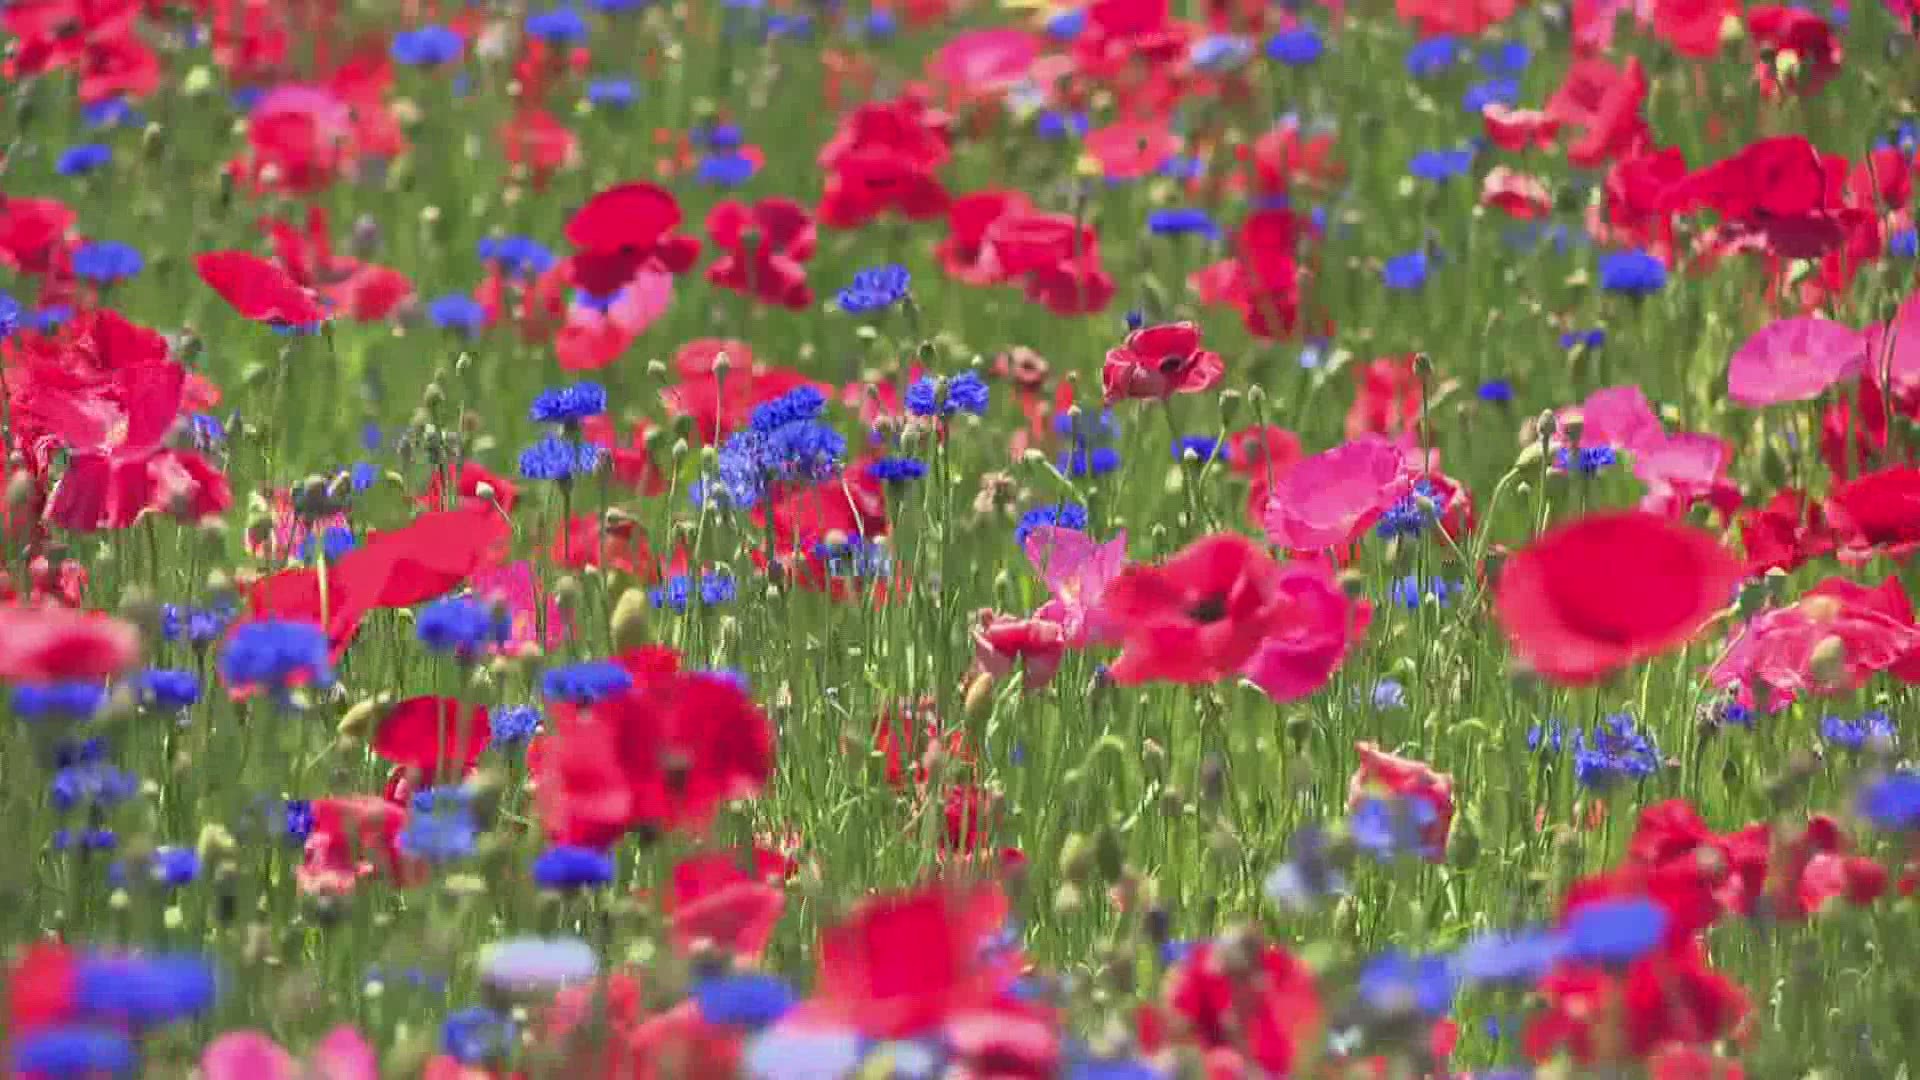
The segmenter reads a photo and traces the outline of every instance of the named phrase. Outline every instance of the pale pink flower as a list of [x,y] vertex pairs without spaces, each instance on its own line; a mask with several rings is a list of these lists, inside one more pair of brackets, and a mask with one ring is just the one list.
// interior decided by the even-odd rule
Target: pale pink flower
[[546,631],[544,643],[538,639],[540,597],[536,575],[530,562],[522,560],[510,564],[486,567],[474,572],[469,579],[474,596],[482,601],[503,604],[508,611],[511,629],[505,651],[511,655],[518,655],[537,645],[550,651],[564,643],[571,634],[571,620],[553,595],[546,597]]
[[1300,461],[1273,480],[1262,521],[1270,542],[1296,552],[1315,552],[1347,543],[1371,524],[1376,517],[1411,488],[1405,449],[1393,441],[1379,435],[1366,435]]
[[1867,335],[1839,323],[1815,317],[1776,320],[1750,338],[1732,356],[1728,376],[1728,396],[1737,403],[1752,407],[1813,400],[1841,381],[1858,376],[1867,358]]
[[203,1080],[380,1080],[377,1059],[372,1048],[354,1028],[342,1025],[318,1042],[303,1065],[266,1034],[251,1030],[231,1031],[214,1040],[206,1049],[199,1064]]
[[1100,542],[1077,530],[1044,525],[1031,531],[1025,543],[1025,553],[1052,595],[1033,615],[1060,625],[1067,648],[1080,648],[1103,638],[1094,619],[1095,606],[1106,587],[1127,564],[1125,531],[1118,532],[1110,541]]
[[1304,698],[1324,687],[1370,624],[1371,608],[1365,601],[1355,601],[1343,590],[1327,565],[1316,560],[1291,563],[1284,568],[1277,589],[1291,603],[1290,617],[1279,632],[1267,636],[1240,673],[1278,703]]

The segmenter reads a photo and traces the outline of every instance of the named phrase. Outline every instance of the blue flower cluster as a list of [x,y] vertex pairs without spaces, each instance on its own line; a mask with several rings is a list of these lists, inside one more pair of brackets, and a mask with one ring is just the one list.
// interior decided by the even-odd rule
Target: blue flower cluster
[[706,491],[718,495],[734,508],[751,508],[769,496],[772,485],[783,483],[818,483],[838,473],[846,451],[846,439],[820,418],[826,403],[820,392],[810,387],[800,387],[755,409],[746,428],[730,436],[718,452],[716,481]]
[[504,644],[512,634],[511,618],[506,610],[468,596],[443,599],[429,604],[420,611],[415,624],[416,636],[432,652],[452,654],[461,659],[470,659],[488,648]]
[[856,273],[850,284],[840,290],[836,297],[836,307],[847,314],[868,314],[890,308],[908,298],[911,286],[911,274],[903,265],[892,264],[863,270]]
[[1563,722],[1556,720],[1547,725],[1537,725],[1529,732],[1527,743],[1529,750],[1537,752],[1544,750],[1557,754],[1570,747],[1576,780],[1585,788],[1604,791],[1624,782],[1643,780],[1661,769],[1665,763],[1651,732],[1640,729],[1629,714],[1609,715],[1589,730],[1574,728],[1570,740]]
[[665,609],[684,614],[697,601],[699,607],[714,607],[732,602],[737,597],[737,585],[732,575],[718,571],[711,571],[700,576],[697,591],[690,575],[680,574],[669,578],[664,584],[649,591],[649,602],[656,609]]
[[1033,508],[1024,514],[1015,529],[1014,538],[1018,545],[1024,546],[1029,536],[1037,529],[1043,527],[1058,527],[1083,531],[1088,528],[1089,520],[1087,508],[1074,502]]
[[914,415],[924,417],[951,417],[963,412],[975,415],[984,415],[990,405],[990,393],[986,384],[976,372],[964,371],[949,378],[941,379],[925,375],[909,386],[904,398],[905,408]]
[[530,407],[529,416],[534,422],[569,426],[576,425],[588,418],[605,414],[607,407],[607,393],[601,384],[589,381],[566,386],[548,388],[538,394]]
[[595,660],[556,667],[545,672],[542,678],[542,694],[551,701],[579,704],[591,704],[623,692],[632,686],[632,676],[621,666],[611,661]]
[[550,433],[522,451],[518,459],[519,473],[527,479],[569,484],[578,477],[592,474],[599,466],[603,457],[603,449],[591,443],[573,441]]

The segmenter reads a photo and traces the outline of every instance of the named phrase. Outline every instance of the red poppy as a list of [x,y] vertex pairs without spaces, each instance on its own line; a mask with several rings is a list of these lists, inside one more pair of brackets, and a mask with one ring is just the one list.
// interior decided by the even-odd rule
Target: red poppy
[[636,522],[624,517],[604,519],[596,515],[576,515],[557,530],[546,554],[556,565],[572,569],[596,567],[624,572],[646,583],[657,579],[659,571],[645,533]]
[[652,496],[664,493],[669,487],[668,477],[656,464],[647,443],[649,433],[656,429],[644,418],[634,422],[627,445],[620,445],[617,427],[611,418],[603,415],[589,418],[582,424],[582,437],[588,442],[600,446],[606,451],[610,461],[610,474],[615,483],[644,495]]
[[973,759],[966,745],[964,730],[956,729],[943,735],[939,718],[929,698],[918,703],[904,702],[887,709],[876,720],[872,750],[884,760],[884,777],[889,786],[897,790],[904,790],[909,774],[916,784],[925,784],[931,774],[925,762],[930,755],[936,753],[970,763]]
[[1715,56],[1723,45],[1726,19],[1740,15],[1738,0],[1654,0],[1652,8],[1652,28],[1655,34],[1681,55],[1701,59],[1709,59]]
[[469,499],[487,508],[497,504],[500,510],[510,513],[514,510],[519,494],[516,484],[475,461],[463,460],[455,470],[435,469],[430,475],[425,489],[415,502],[425,509],[446,508],[448,480],[452,481],[453,494],[459,505],[466,505]]
[[1579,1062],[1642,1060],[1665,1044],[1705,1045],[1731,1034],[1750,1010],[1750,1000],[1737,983],[1710,968],[1702,945],[1689,942],[1637,960],[1620,976],[1594,968],[1568,965],[1547,976],[1538,987],[1546,1002],[1545,1011],[1529,1023],[1522,1040],[1528,1055],[1538,1061],[1567,1050]]
[[1756,576],[1775,568],[1790,571],[1833,549],[1834,537],[1826,522],[1823,507],[1796,488],[1780,488],[1764,507],[1741,510],[1738,517],[1742,545],[1747,555],[1746,573]]
[[1504,166],[1498,166],[1488,172],[1483,181],[1480,198],[1481,205],[1499,209],[1510,217],[1522,221],[1544,217],[1553,211],[1553,202],[1551,194],[1544,182],[1536,177]]
[[1115,286],[1111,277],[1101,266],[1096,255],[1091,252],[1078,258],[1063,261],[1036,271],[1027,276],[1025,294],[1028,300],[1042,305],[1055,314],[1065,316],[1090,314],[1104,310],[1115,295]]
[[743,362],[731,349],[719,349],[727,353],[732,364],[724,375],[711,372],[697,376],[684,376],[681,381],[662,390],[661,398],[669,414],[692,418],[702,443],[715,446],[728,434],[747,422],[755,406],[777,398],[800,386],[811,386],[828,395],[833,389],[789,369],[769,367]]
[[1228,970],[1224,948],[1210,940],[1196,945],[1171,974],[1166,989],[1166,1006],[1185,1020],[1191,1036],[1203,1050],[1242,1049],[1266,1075],[1291,1076],[1297,1059],[1320,1038],[1323,1010],[1311,970],[1279,945],[1255,941],[1251,946],[1245,970]]
[[769,197],[748,206],[733,200],[722,201],[711,210],[706,221],[707,235],[724,255],[709,267],[707,274],[710,283],[754,297],[765,303],[801,310],[813,304],[813,293],[807,284],[804,264],[813,256],[816,238],[814,224],[805,207],[790,199]]
[[848,115],[818,156],[818,165],[828,176],[818,213],[819,221],[833,228],[856,228],[889,211],[914,221],[936,217],[945,212],[949,196],[935,173],[950,157],[949,132],[950,118],[910,94],[891,101],[866,103]]
[[996,679],[1006,677],[1018,662],[1023,668],[1023,686],[1029,689],[1045,687],[1051,681],[1064,657],[1066,644],[1064,627],[1052,620],[1038,617],[1018,618],[984,610],[977,613],[973,633],[975,666]]
[[863,1035],[879,1039],[905,1038],[928,1033],[955,1015],[992,1005],[1016,974],[1008,956],[984,947],[988,938],[1001,930],[1008,914],[1007,900],[993,884],[950,884],[937,882],[909,892],[875,897],[859,903],[841,922],[821,933],[815,998],[801,1007],[799,1015],[846,1026]]
[[1547,532],[1513,555],[1501,573],[1496,596],[1496,614],[1519,661],[1554,682],[1571,685],[1592,683],[1617,670],[1687,643],[1727,604],[1742,576],[1741,564],[1709,534],[1648,512],[1598,512]]
[[98,681],[120,674],[139,659],[139,633],[132,624],[101,614],[48,605],[0,605],[0,678],[10,682]]
[[512,527],[491,505],[469,504],[455,509],[424,512],[400,529],[370,533],[362,544],[330,566],[329,581],[336,581],[351,596],[364,599],[368,607],[409,607],[450,593],[480,568],[502,560]]
[[197,254],[194,258],[196,269],[202,280],[222,296],[243,318],[285,326],[305,326],[324,321],[327,311],[286,270],[260,257],[241,251],[221,251]]
[[1182,141],[1165,123],[1124,121],[1111,124],[1088,133],[1084,140],[1085,150],[1099,165],[1105,178],[1112,180],[1132,180],[1151,175],[1180,151]]
[[1434,810],[1433,820],[1422,829],[1421,849],[1429,861],[1438,862],[1443,860],[1454,812],[1453,778],[1424,763],[1385,752],[1372,742],[1361,741],[1354,746],[1360,761],[1348,784],[1348,808],[1350,813],[1368,798],[1381,795],[1422,800]]
[[1502,150],[1515,153],[1550,147],[1558,133],[1560,121],[1542,110],[1518,109],[1499,103],[1490,103],[1482,108],[1483,129],[1489,141]]
[[554,173],[573,164],[579,157],[579,141],[577,136],[547,110],[535,106],[521,108],[499,128],[498,136],[503,157],[511,164],[524,168],[530,173],[536,189],[544,188]]
[[1578,167],[1591,168],[1634,153],[1650,139],[1642,110],[1649,85],[1640,59],[1630,58],[1623,70],[1597,58],[1575,60],[1568,70],[1562,85],[1547,101],[1545,112],[1565,127],[1581,129],[1581,136],[1568,147],[1568,160]]
[[555,842],[606,846],[633,829],[645,827],[703,832],[722,803],[755,796],[769,779],[773,768],[774,734],[767,717],[735,682],[707,673],[673,671],[646,674],[627,691],[589,707],[556,706],[549,717],[554,735],[543,743],[537,799],[548,833]]
[[386,319],[414,294],[411,282],[399,271],[333,252],[327,215],[323,207],[310,206],[304,231],[276,218],[262,222],[272,239],[276,258],[295,282],[330,301],[335,310],[356,321],[369,322]]
[[470,772],[492,737],[487,707],[467,704],[450,697],[417,696],[395,703],[388,709],[372,735],[372,751],[388,761],[417,770],[429,778],[456,777]]
[[68,232],[77,220],[77,215],[57,199],[10,197],[0,194],[0,264],[22,274],[39,275],[51,272],[66,249]]
[[196,451],[161,449],[75,455],[53,491],[47,510],[48,519],[62,527],[78,531],[129,528],[146,513],[166,514],[188,523],[197,523],[225,512],[232,505],[232,492],[227,476]]
[[1477,35],[1513,15],[1520,5],[1519,0],[1396,0],[1396,12],[1401,19],[1414,24],[1423,36],[1454,34],[1469,36]]
[[1866,562],[1877,554],[1899,559],[1920,547],[1920,467],[1894,466],[1859,476],[1832,491],[1826,503],[1826,517],[1835,534],[1841,560],[1855,563]]
[[[1827,21],[1812,12],[1780,5],[1762,5],[1749,8],[1746,13],[1746,26],[1756,53],[1754,72],[1765,96],[1776,97],[1787,91],[1803,94],[1814,94],[1839,71],[1842,54],[1841,42]],[[1775,60],[1782,55],[1791,55],[1797,62],[1790,77],[1784,77]]]
[[24,446],[39,469],[47,469],[46,455],[56,444],[76,454],[142,457],[158,449],[179,416],[187,388],[187,374],[169,355],[168,344],[158,332],[136,325],[110,309],[94,309],[81,314],[53,335],[23,335],[10,361],[7,380],[14,439]]
[[675,232],[683,218],[674,194],[651,183],[627,182],[594,194],[568,221],[564,234],[577,253],[570,260],[574,281],[593,296],[611,297],[643,268],[677,274],[687,271],[699,256],[699,239]]
[[1804,136],[1790,135],[1757,140],[1732,156],[1695,171],[1667,189],[1663,197],[1664,209],[1682,213],[1703,209],[1715,210],[1725,220],[1739,222],[1772,221],[1805,217],[1828,207],[1828,177],[1819,152]]
[[948,207],[948,236],[937,245],[935,253],[948,273],[967,284],[990,285],[1003,283],[1009,275],[986,242],[990,231],[1002,218],[1030,213],[1032,206],[1029,197],[1021,191],[996,189],[973,193],[954,199]]
[[1104,400],[1109,404],[1124,399],[1161,399],[1176,393],[1187,394],[1202,392],[1218,384],[1224,377],[1224,363],[1218,354],[1201,348],[1201,332],[1195,324],[1183,322],[1145,328],[1131,332],[1120,346],[1107,352],[1102,374]]
[[316,799],[312,804],[313,822],[296,876],[302,892],[341,895],[349,894],[361,879],[376,875],[402,887],[425,880],[426,866],[403,855],[398,841],[409,817],[409,811],[386,800],[370,796]]
[[1369,434],[1398,436],[1414,430],[1422,414],[1423,384],[1415,355],[1379,359],[1365,365],[1358,372],[1355,398],[1346,416],[1345,437],[1350,440]]
[[1201,538],[1162,565],[1131,564],[1110,584],[1099,601],[1101,622],[1114,628],[1123,650],[1109,671],[1122,685],[1158,680],[1186,683],[1211,683],[1235,674],[1248,662],[1265,639],[1283,628],[1293,609],[1281,586],[1285,571],[1258,544],[1239,534],[1220,533]]
[[751,869],[742,868],[742,853],[714,852],[688,856],[673,867],[670,888],[662,900],[671,921],[671,936],[676,950],[686,956],[706,945],[717,946],[739,961],[752,962],[762,954],[785,907],[785,892],[780,886],[788,875],[790,859],[759,847],[744,855]]

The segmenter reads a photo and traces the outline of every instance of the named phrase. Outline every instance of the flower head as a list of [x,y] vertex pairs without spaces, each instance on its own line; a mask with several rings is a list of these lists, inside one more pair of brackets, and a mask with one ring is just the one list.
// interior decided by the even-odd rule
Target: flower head
[[836,304],[841,311],[851,314],[866,314],[884,310],[898,304],[909,296],[912,277],[906,268],[896,263],[858,271],[850,284],[837,293]]

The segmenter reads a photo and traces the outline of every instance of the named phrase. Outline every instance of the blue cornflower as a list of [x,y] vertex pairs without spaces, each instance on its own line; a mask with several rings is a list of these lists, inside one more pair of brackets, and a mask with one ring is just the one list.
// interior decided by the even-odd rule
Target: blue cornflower
[[1751,730],[1754,723],[1754,714],[1751,708],[1736,701],[1727,701],[1717,708],[1717,720],[1724,726],[1734,726]]
[[587,99],[593,106],[614,109],[625,109],[633,105],[639,97],[638,89],[632,80],[623,78],[609,78],[591,81],[587,88]]
[[1017,544],[1024,548],[1027,540],[1034,530],[1041,527],[1056,527],[1084,531],[1089,525],[1088,509],[1074,502],[1033,508],[1024,513],[1015,530],[1014,537]]
[[[162,846],[153,850],[147,857],[144,880],[135,884],[151,884],[166,888],[180,888],[194,881],[200,873],[200,860],[193,849],[174,846]],[[129,885],[126,867],[121,863],[115,863],[109,869],[109,882],[118,888]]]
[[506,611],[469,596],[462,596],[438,600],[421,609],[415,623],[417,637],[430,651],[453,654],[462,659],[469,659],[488,647],[504,644],[511,635],[511,619]]
[[787,983],[773,975],[749,973],[714,977],[701,980],[692,987],[691,995],[698,1005],[702,1018],[709,1024],[736,1026],[757,1030],[772,1024],[788,1012],[796,1002],[796,993]]
[[167,669],[149,669],[140,673],[136,680],[138,699],[142,707],[155,710],[182,711],[197,703],[200,699],[201,691],[198,677],[192,671]]
[[4,339],[12,335],[19,327],[24,310],[16,299],[0,290],[0,339]]
[[1456,979],[1446,960],[1440,957],[1412,958],[1396,950],[1388,950],[1372,958],[1362,969],[1358,977],[1357,994],[1360,1002],[1375,1013],[1390,1017],[1416,1012],[1429,1019],[1443,1018],[1451,1009],[1456,989]]
[[1084,136],[1090,128],[1089,116],[1082,112],[1068,112],[1056,110],[1043,110],[1035,116],[1035,133],[1038,137],[1051,141],[1056,141]]
[[1253,52],[1253,43],[1244,36],[1231,34],[1211,34],[1192,44],[1189,51],[1188,61],[1191,67],[1202,72],[1215,73],[1233,70],[1245,64]]
[[463,1065],[474,1066],[484,1065],[505,1058],[511,1051],[518,1037],[517,1027],[508,1017],[482,1006],[473,1006],[450,1013],[443,1025],[441,1035],[441,1049]]
[[514,705],[496,710],[491,717],[489,747],[495,749],[504,749],[525,744],[540,730],[542,718],[537,707],[530,705]]
[[1598,275],[1600,286],[1607,291],[1635,297],[1644,297],[1659,291],[1666,285],[1667,273],[1665,265],[1657,258],[1643,251],[1630,250],[1602,255],[1598,263]]
[[61,719],[84,720],[92,717],[106,701],[107,693],[104,684],[76,681],[66,681],[44,684],[25,684],[14,687],[11,693],[11,709],[15,716],[26,720]]
[[576,477],[591,474],[600,464],[603,452],[597,445],[567,440],[550,433],[524,450],[519,457],[519,471],[524,478],[569,483]]
[[1613,966],[1625,965],[1654,949],[1661,942],[1670,919],[1665,908],[1645,898],[1635,897],[1594,903],[1580,907],[1567,919],[1564,927],[1567,959]]
[[310,800],[298,799],[290,799],[283,804],[280,814],[280,830],[290,846],[302,846],[310,836],[316,824],[314,809]]
[[1230,460],[1230,445],[1210,435],[1187,435],[1178,437],[1171,444],[1172,457],[1177,462],[1184,462],[1190,452],[1201,464],[1215,461],[1224,462]]
[[1617,464],[1617,454],[1612,446],[1583,447],[1575,451],[1563,447],[1555,453],[1555,466],[1561,470],[1589,477]]
[[1374,798],[1364,799],[1348,820],[1350,836],[1358,849],[1379,861],[1389,861],[1405,854],[1416,853],[1425,858],[1439,854],[1422,836],[1426,829],[1438,820],[1438,810],[1425,799],[1413,797]]
[[1471,939],[1454,955],[1453,966],[1460,979],[1476,983],[1529,987],[1556,965],[1565,954],[1567,942],[1564,935],[1556,932],[1529,930],[1517,932],[1493,932]]
[[851,283],[837,293],[836,304],[841,311],[851,314],[867,314],[887,309],[907,299],[910,295],[911,275],[905,267],[896,263],[862,270],[856,273]]
[[1407,707],[1407,699],[1404,685],[1397,680],[1384,677],[1375,683],[1370,694],[1370,702],[1374,710],[1383,712],[1396,711]]
[[1920,255],[1920,233],[1913,229],[1905,229],[1893,233],[1888,239],[1888,251],[1892,256],[1902,258],[1914,258]]
[[1413,46],[1406,55],[1405,64],[1407,72],[1415,78],[1426,78],[1440,73],[1451,67],[1463,57],[1465,51],[1456,38],[1449,35],[1440,35],[1422,41]]
[[889,9],[875,8],[866,15],[859,25],[860,35],[871,39],[882,40],[894,37],[898,29],[898,20]]
[[1106,475],[1118,470],[1122,463],[1121,455],[1115,448],[1106,446],[1092,447],[1081,445],[1060,455],[1056,464],[1059,471],[1070,476],[1081,477]]
[[1855,805],[1859,813],[1878,829],[1890,831],[1912,831],[1920,828],[1920,772],[1900,771],[1877,779],[1867,784],[1860,792]]
[[1423,602],[1430,597],[1438,607],[1449,607],[1452,596],[1461,586],[1440,578],[1421,579],[1418,575],[1410,574],[1396,580],[1390,585],[1389,594],[1394,603],[1408,610],[1417,610]]
[[1161,164],[1156,171],[1157,175],[1180,181],[1187,181],[1197,179],[1206,175],[1206,163],[1203,159],[1190,155],[1174,155]]
[[37,309],[26,316],[27,324],[35,331],[46,333],[58,328],[73,317],[74,309],[69,305],[54,305]]
[[583,846],[562,845],[549,848],[533,861],[530,871],[534,880],[541,888],[567,891],[609,884],[613,879],[615,866],[612,856],[605,851]]
[[82,107],[82,118],[87,127],[94,128],[121,126],[133,126],[142,122],[142,117],[125,99],[114,97],[90,103]]
[[1849,721],[1833,715],[1824,716],[1819,729],[1823,740],[1840,748],[1856,752],[1866,747],[1870,741],[1891,745],[1898,735],[1891,717],[1885,711],[1875,710],[1863,714],[1857,720]]
[[739,126],[731,123],[711,123],[695,130],[692,134],[693,141],[712,150],[728,151],[737,149],[743,144],[744,136]]
[[1382,266],[1381,279],[1388,288],[1407,291],[1421,289],[1430,277],[1431,258],[1426,251],[1422,250],[1394,256],[1387,259]]
[[44,1028],[18,1037],[12,1049],[11,1070],[18,1075],[34,1075],[59,1078],[117,1077],[133,1078],[139,1073],[139,1056],[132,1041],[127,1035],[106,1027],[68,1025]]
[[[679,574],[670,578],[662,585],[649,591],[649,601],[655,609],[669,609],[677,613],[685,613],[693,602],[695,591],[694,581],[689,575]],[[698,595],[701,606],[719,606],[733,601],[737,596],[737,585],[730,574],[710,570],[699,579]]]
[[545,273],[557,261],[551,250],[533,239],[523,236],[484,237],[477,244],[478,257],[483,261],[495,264],[502,272],[512,275]]
[[93,241],[82,245],[71,255],[71,269],[77,277],[99,284],[109,284],[128,279],[138,274],[144,268],[144,258],[138,250],[130,245],[115,241]]
[[162,637],[169,641],[177,641],[183,638],[190,644],[198,646],[210,643],[223,635],[233,616],[232,611],[222,608],[181,607],[172,603],[161,607],[161,621]]
[[227,641],[219,659],[219,668],[227,683],[236,688],[261,688],[282,693],[296,679],[302,677],[316,686],[330,686],[334,681],[327,636],[318,626],[307,622],[270,619],[241,624]]
[[444,786],[423,790],[414,795],[406,825],[397,838],[398,846],[404,854],[428,863],[438,864],[456,861],[472,854],[478,837],[478,828],[473,816],[472,793],[464,787]]
[[323,551],[328,562],[336,562],[358,545],[358,540],[349,528],[338,526],[327,526],[320,535],[309,534],[303,539],[297,554],[300,561],[312,561],[317,551]]
[[187,428],[188,435],[195,449],[206,453],[217,449],[227,441],[228,434],[225,424],[213,415],[205,413],[193,413],[188,417]]
[[825,409],[825,397],[819,390],[809,386],[802,386],[755,407],[749,415],[749,427],[758,433],[770,435],[787,425],[817,419]]
[[1476,392],[1478,398],[1482,401],[1494,404],[1508,404],[1514,399],[1514,390],[1510,381],[1503,379],[1494,379],[1481,383]]
[[1660,752],[1650,733],[1639,730],[1629,714],[1615,714],[1605,718],[1590,731],[1576,730],[1572,742],[1575,776],[1581,785],[1590,789],[1605,790],[1625,780],[1641,780],[1663,767]]
[[1495,104],[1513,106],[1520,98],[1520,87],[1516,80],[1509,78],[1496,78],[1474,84],[1464,92],[1461,103],[1463,110],[1471,114],[1479,114],[1489,105]]
[[1449,150],[1423,150],[1413,155],[1409,162],[1409,173],[1416,179],[1439,183],[1467,174],[1471,169],[1474,155],[1471,147]]
[[109,165],[113,158],[112,148],[104,144],[82,144],[65,149],[56,162],[56,171],[60,176],[69,177],[86,175]]
[[876,481],[887,484],[900,484],[916,480],[924,476],[928,470],[926,462],[910,457],[889,457],[874,461],[868,465],[867,470],[869,477]]
[[455,293],[437,297],[427,305],[427,317],[437,328],[461,332],[469,337],[478,336],[486,327],[486,312],[484,307],[469,295]]
[[527,16],[525,24],[526,33],[550,45],[563,46],[577,45],[586,42],[589,31],[587,24],[578,11],[566,4]]
[[1478,55],[1477,62],[1481,70],[1491,76],[1518,76],[1524,73],[1531,59],[1529,47],[1522,42],[1506,42],[1481,51]]
[[607,14],[618,14],[636,12],[651,7],[655,0],[590,0],[590,4],[595,10]]
[[1289,841],[1289,858],[1270,873],[1263,883],[1263,892],[1278,905],[1292,912],[1305,912],[1320,900],[1346,891],[1346,881],[1331,857],[1332,844],[1325,830],[1316,825],[1308,825],[1295,832]]
[[547,669],[542,678],[542,695],[551,701],[579,704],[591,704],[624,691],[632,685],[632,677],[625,669],[610,661],[594,660]]
[[990,405],[990,394],[986,383],[974,371],[964,371],[949,378],[941,379],[926,375],[909,386],[904,399],[905,406],[910,413],[924,417],[936,416],[950,417],[962,412],[983,416]]
[[607,407],[607,393],[599,383],[587,381],[568,386],[553,387],[543,390],[535,397],[529,411],[529,418],[535,422],[568,425],[575,425],[587,418],[604,414]]
[[213,1006],[216,989],[216,975],[209,959],[196,955],[175,953],[151,955],[90,954],[82,958],[74,970],[73,1003],[92,1019],[117,1021],[138,1032],[199,1015]]
[[1415,483],[1411,492],[1401,497],[1382,512],[1375,525],[1375,532],[1381,539],[1393,539],[1399,537],[1417,537],[1423,532],[1429,520],[1438,520],[1446,515],[1449,503],[1448,497],[1434,487],[1430,481],[1423,479]]
[[868,541],[865,537],[856,536],[839,543],[823,541],[814,546],[814,555],[826,564],[828,576],[840,579],[869,580],[885,580],[892,576],[892,555],[886,546]]
[[1589,352],[1599,349],[1605,344],[1607,335],[1603,327],[1583,331],[1579,330],[1563,333],[1559,339],[1560,348],[1571,351],[1576,348],[1583,348]]
[[139,782],[135,776],[97,758],[57,769],[49,783],[49,801],[56,810],[63,813],[82,808],[106,809],[127,801],[138,792]]
[[1054,432],[1062,438],[1071,440],[1076,446],[1097,445],[1109,445],[1118,439],[1120,433],[1117,418],[1111,409],[1103,409],[1098,412],[1071,409],[1055,412],[1051,421]]
[[1176,236],[1195,235],[1216,241],[1221,234],[1218,226],[1206,210],[1198,208],[1183,207],[1154,210],[1150,212],[1147,219],[1147,226],[1150,233],[1160,236]]
[[411,30],[397,32],[391,41],[390,54],[395,62],[410,66],[436,66],[456,62],[462,57],[465,43],[461,35],[447,27],[436,25],[428,25]]
[[696,167],[696,176],[702,183],[716,187],[736,187],[746,184],[756,174],[758,166],[752,158],[737,152],[722,152],[704,155]]
[[379,467],[370,462],[356,462],[347,472],[348,479],[353,492],[360,493],[369,490],[378,482],[380,475]]
[[97,828],[85,829],[76,834],[72,829],[61,828],[54,831],[51,838],[51,847],[57,851],[67,851],[77,846],[84,850],[93,851],[113,851],[118,845],[118,835],[111,829]]
[[1271,59],[1287,66],[1295,67],[1313,64],[1324,55],[1325,45],[1320,33],[1314,27],[1302,25],[1276,34],[1267,42],[1266,55]]
[[1058,41],[1068,41],[1078,36],[1084,28],[1086,19],[1085,10],[1078,8],[1071,8],[1053,15],[1046,22],[1045,29],[1048,35]]

